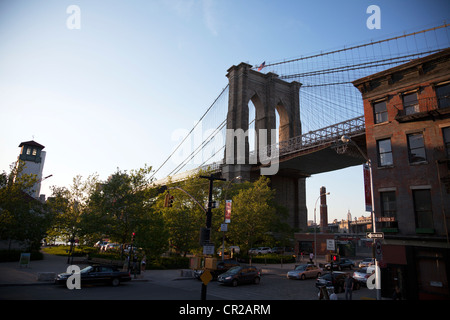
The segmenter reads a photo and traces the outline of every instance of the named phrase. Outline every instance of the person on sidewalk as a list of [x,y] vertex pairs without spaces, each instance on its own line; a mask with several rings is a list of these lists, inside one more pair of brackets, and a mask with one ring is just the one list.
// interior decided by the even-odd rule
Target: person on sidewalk
[[348,300],[352,300],[352,292],[354,283],[354,279],[352,277],[350,273],[348,273],[344,284],[345,292],[345,299]]

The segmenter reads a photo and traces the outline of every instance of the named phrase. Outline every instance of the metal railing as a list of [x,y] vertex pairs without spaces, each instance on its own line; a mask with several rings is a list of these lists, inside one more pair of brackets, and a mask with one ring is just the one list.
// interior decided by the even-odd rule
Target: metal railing
[[[274,150],[279,157],[293,153],[329,144],[338,140],[344,135],[351,137],[357,136],[365,133],[365,123],[364,116],[360,116],[330,126],[306,133],[278,143],[267,146],[263,151],[268,155],[267,151]],[[223,161],[206,165],[162,179],[153,182],[154,185],[165,185],[169,182],[175,182],[184,180],[202,170],[207,170],[214,173],[222,171]],[[254,151],[250,153],[250,158],[254,152]]]
[[268,147],[272,150],[278,149],[278,155],[281,156],[300,151],[325,145],[340,139],[344,135],[351,137],[365,133],[365,123],[364,116],[360,116],[333,125],[303,134],[285,141],[279,142]]

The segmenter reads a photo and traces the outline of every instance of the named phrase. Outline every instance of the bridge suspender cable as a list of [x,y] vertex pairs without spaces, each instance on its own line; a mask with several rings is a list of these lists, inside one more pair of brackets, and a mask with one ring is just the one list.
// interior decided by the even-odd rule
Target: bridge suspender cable
[[337,53],[345,51],[352,50],[381,43],[395,40],[423,33],[436,30],[450,26],[450,24],[447,23],[440,26],[432,28],[411,33],[391,38],[381,40],[350,47],[341,49],[304,57],[272,63],[266,64],[265,63],[265,67],[273,66],[288,63],[304,60]]
[[151,177],[152,179],[156,174],[167,162],[175,153],[184,142],[192,133],[202,120],[215,104],[228,87],[228,83],[227,85],[217,97],[214,101],[202,116],[199,120],[190,131],[186,136],[174,150],[168,157],[153,174]]

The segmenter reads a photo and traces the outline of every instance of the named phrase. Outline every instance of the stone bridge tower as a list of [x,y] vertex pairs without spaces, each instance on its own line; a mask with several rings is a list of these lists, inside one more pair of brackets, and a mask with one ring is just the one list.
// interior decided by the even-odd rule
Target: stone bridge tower
[[[251,65],[244,63],[228,68],[229,92],[229,98],[227,120],[227,137],[225,155],[225,164],[222,170],[223,177],[229,180],[239,176],[247,180],[253,180],[258,178],[260,174],[267,175],[271,180],[271,187],[277,190],[276,201],[287,208],[289,212],[288,222],[291,226],[302,230],[306,229],[307,220],[305,186],[305,176],[297,174],[298,170],[277,170],[268,175],[259,169],[255,170],[262,161],[260,155],[265,154],[273,156],[270,150],[261,150],[261,143],[269,146],[276,141],[274,136],[277,127],[276,120],[276,111],[279,115],[278,134],[278,141],[285,141],[301,134],[299,95],[300,83],[296,82],[289,83],[280,79],[277,74],[271,73],[264,74],[251,69]],[[255,108],[255,144],[254,155],[249,154],[248,132],[249,126],[249,105],[250,100]],[[237,133],[240,128],[245,135],[241,143],[238,142],[239,138],[231,133]],[[278,157],[272,161],[278,163]]]

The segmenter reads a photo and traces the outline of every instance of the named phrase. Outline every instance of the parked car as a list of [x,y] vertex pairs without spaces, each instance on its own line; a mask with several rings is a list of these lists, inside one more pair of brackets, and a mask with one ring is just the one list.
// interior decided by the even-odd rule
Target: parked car
[[[343,270],[344,268],[348,268],[351,270],[355,265],[353,261],[349,259],[345,258],[339,258],[341,259],[337,262],[334,262],[333,265],[333,269],[339,270]],[[326,265],[325,263],[325,269],[330,270],[331,270],[331,263],[327,263]]]
[[322,269],[313,264],[303,264],[295,267],[295,269],[288,272],[287,274],[287,278],[290,279],[301,279],[303,280],[307,278],[315,278],[320,277],[323,271]]
[[276,247],[272,248],[272,253],[280,254],[284,254],[285,252],[285,251],[284,247]]
[[259,247],[257,248],[255,253],[259,255],[262,254],[272,253],[272,249],[269,247]]
[[318,277],[315,285],[318,289],[324,286],[329,287],[333,287],[335,293],[339,293],[343,291],[344,290],[344,286],[346,275],[346,273],[342,272],[331,272],[333,273],[328,273],[321,275],[323,276]]
[[[230,259],[226,259],[228,260],[221,261],[217,263],[217,266],[215,270],[210,270],[210,272],[213,277],[213,279],[217,279],[219,275],[227,271],[232,268],[241,265],[236,260]],[[194,273],[194,277],[200,280],[200,276],[203,274],[204,270],[200,270],[195,270]]]
[[218,282],[222,284],[231,285],[235,287],[239,284],[244,283],[250,283],[259,284],[261,279],[261,273],[259,269],[254,266],[236,266],[221,274],[218,278]]
[[[81,270],[80,273],[81,285],[86,284],[95,284],[97,283],[110,284],[114,286],[118,286],[122,282],[130,281],[131,277],[129,272],[120,271],[117,267],[113,266],[105,265],[92,265],[94,266],[89,266]],[[67,279],[73,274],[69,273],[61,273],[56,276],[55,283],[60,285],[62,284],[66,285]]]
[[248,252],[249,255],[253,255],[256,254],[257,248],[250,248]]
[[361,268],[363,267],[367,267],[373,264],[375,264],[375,259],[373,258],[367,258],[363,259],[359,264],[360,269]]
[[354,271],[353,276],[354,279],[360,283],[360,284],[365,286],[367,284],[367,280],[371,274],[371,273],[372,272],[368,273],[368,267],[363,267],[359,269]]

